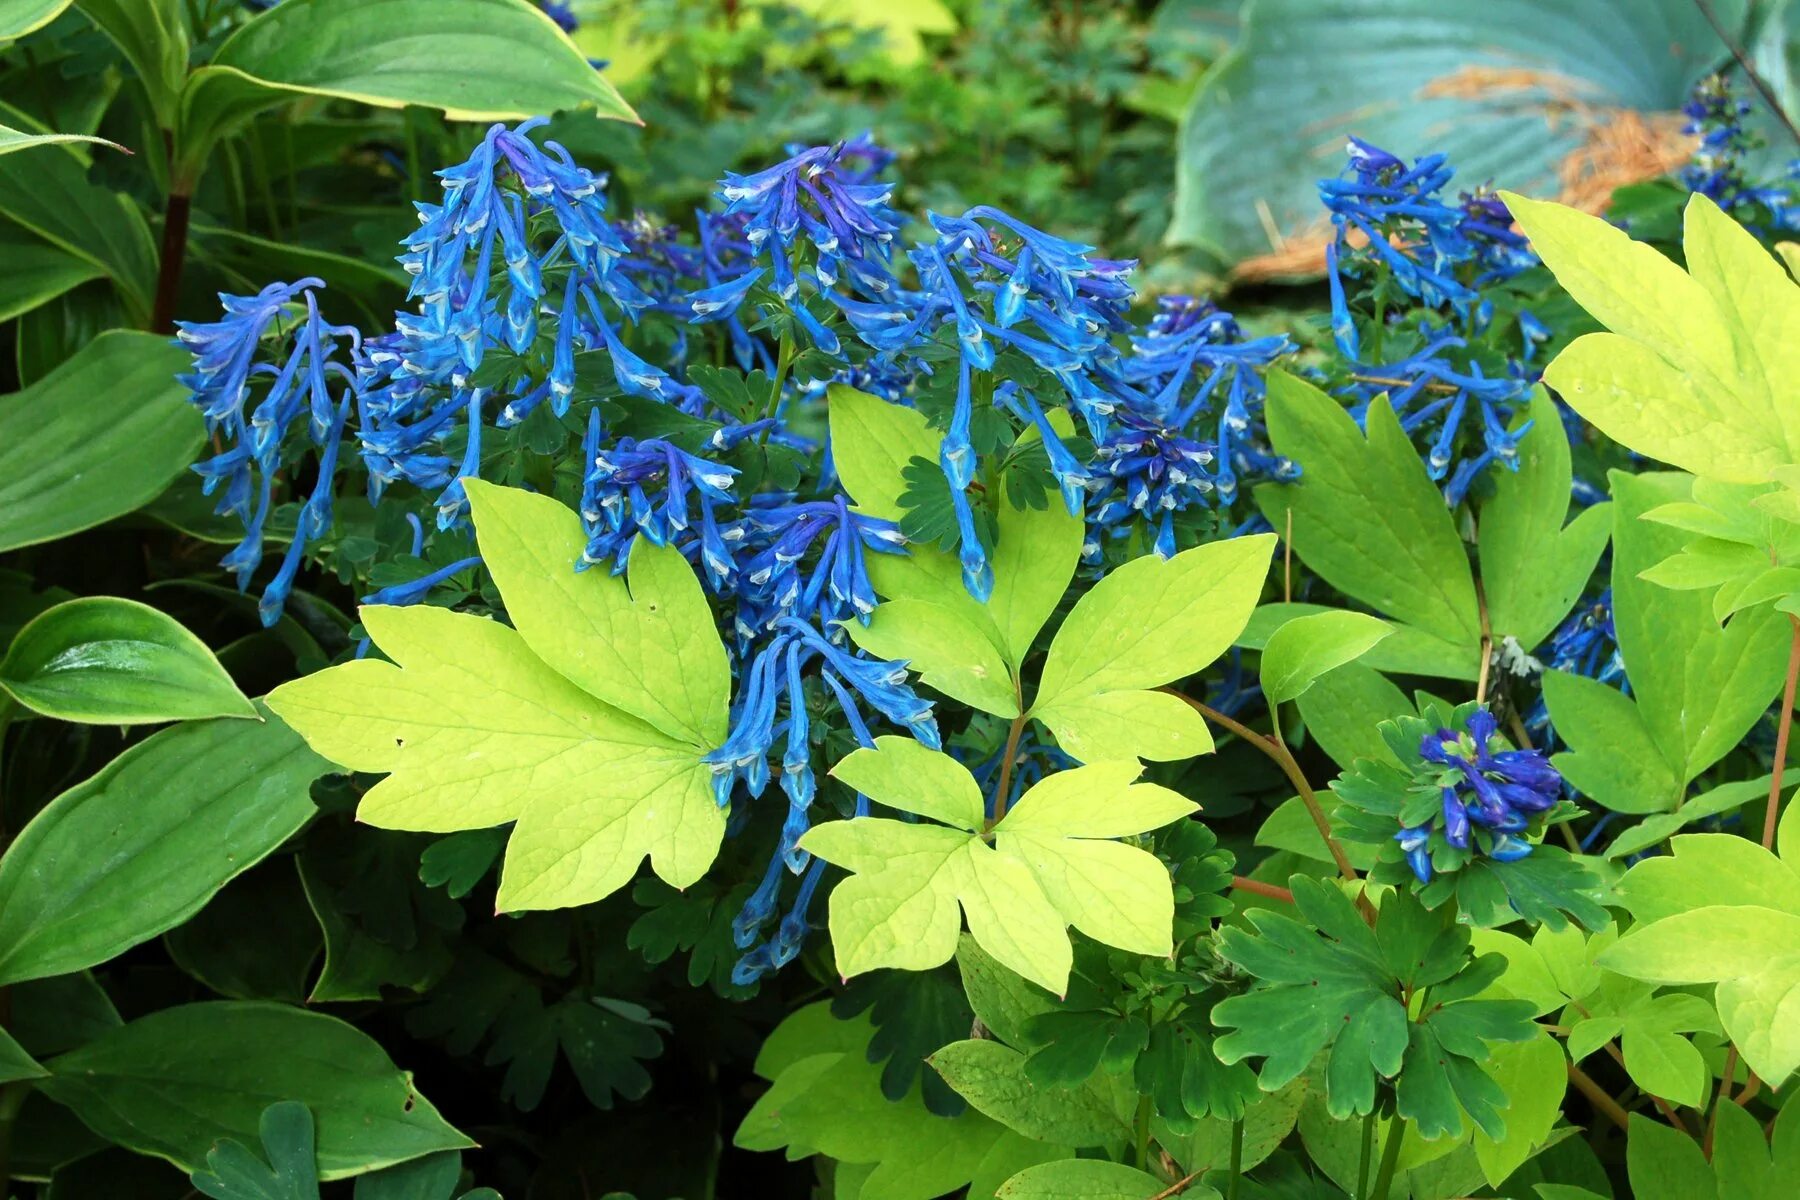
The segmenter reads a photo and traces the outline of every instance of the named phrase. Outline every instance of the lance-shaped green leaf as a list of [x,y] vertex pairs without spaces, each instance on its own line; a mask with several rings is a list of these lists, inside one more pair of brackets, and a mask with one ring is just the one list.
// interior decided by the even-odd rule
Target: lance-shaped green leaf
[[1166,560],[1153,555],[1132,560],[1110,572],[1078,601],[1053,638],[1030,714],[1049,728],[1064,749],[1083,762],[1130,755],[1158,761],[1190,757],[1211,750],[1211,736],[1196,713],[1180,699],[1153,690],[1193,674],[1213,662],[1240,635],[1262,591],[1275,541],[1272,534],[1228,539],[1192,548]]
[[1689,197],[1684,226],[1685,271],[1655,249],[1600,218],[1566,207],[1502,193],[1532,245],[1569,294],[1610,331],[1578,337],[1547,366],[1544,379],[1582,416],[1616,441],[1638,452],[1700,475],[1731,482],[1762,483],[1776,467],[1800,463],[1800,407],[1792,403],[1793,380],[1800,375],[1800,290],[1750,233],[1701,193]]
[[1710,593],[1713,618],[1722,623],[1738,612],[1767,604],[1789,611],[1800,588],[1800,512],[1790,512],[1787,502],[1795,493],[1776,484],[1744,485],[1697,478],[1694,482],[1691,501],[1677,501],[1648,510],[1642,519],[1697,535],[1676,553],[1640,573],[1644,580],[1677,590],[1702,590]]
[[1570,784],[1582,794],[1613,811],[1627,813],[1658,813],[1678,806],[1685,791],[1685,781],[1678,779],[1647,727],[1636,701],[1614,687],[1568,672],[1547,669],[1543,676],[1544,696],[1555,727],[1569,749],[1553,756],[1552,762]]
[[[1416,1123],[1423,1137],[1462,1134],[1464,1112],[1496,1141],[1504,1136],[1505,1096],[1481,1068],[1489,1043],[1522,1041],[1532,1036],[1532,1005],[1523,1001],[1472,999],[1505,968],[1499,956],[1473,958],[1467,928],[1444,923],[1403,890],[1388,894],[1372,930],[1336,885],[1296,875],[1290,883],[1301,920],[1264,908],[1247,913],[1253,931],[1227,927],[1222,934],[1220,954],[1258,980],[1255,990],[1220,1002],[1211,1013],[1215,1024],[1230,1031],[1215,1041],[1217,1056],[1229,1063],[1260,1056],[1260,1084],[1270,1092],[1298,1077],[1322,1051],[1331,1050],[1324,1069],[1328,1109],[1338,1119],[1373,1111],[1379,1078],[1395,1081],[1400,1115]],[[1410,1019],[1405,1000],[1428,986],[1431,1004],[1416,1020]]]
[[72,0],[0,0],[0,41],[10,41],[32,32],[46,25],[62,13],[69,5]]
[[361,800],[360,819],[385,828],[446,832],[517,822],[507,846],[499,895],[502,910],[562,907],[596,901],[628,883],[646,854],[659,878],[678,888],[697,881],[716,856],[726,816],[712,796],[712,768],[701,759],[725,738],[728,668],[700,584],[679,552],[641,542],[633,549],[627,579],[572,569],[585,540],[576,514],[549,498],[469,480],[467,485],[481,550],[518,629],[480,617],[427,607],[362,609],[364,627],[393,663],[362,659],[281,686],[269,701],[322,755],[352,770],[389,773]]
[[[1168,1186],[1157,1177],[1127,1165],[1103,1160],[1071,1158],[1037,1164],[1026,1168],[1005,1181],[995,1193],[997,1200],[1152,1200],[1167,1193]],[[1219,1193],[1208,1185],[1193,1183],[1179,1193],[1190,1200],[1217,1200]]]
[[1389,624],[1369,615],[1350,611],[1334,611],[1298,617],[1283,624],[1272,634],[1264,648],[1260,673],[1264,693],[1272,704],[1291,701],[1307,691],[1322,674],[1356,660],[1391,633]]
[[1381,613],[1449,642],[1471,661],[1478,657],[1480,626],[1473,580],[1461,539],[1437,489],[1385,399],[1368,406],[1366,436],[1338,402],[1314,386],[1277,370],[1270,374],[1267,407],[1270,434],[1275,450],[1302,466],[1302,478],[1294,483],[1258,487],[1256,497],[1275,529],[1282,530],[1291,514],[1294,552],[1332,586]]
[[97,136],[73,134],[47,133],[28,133],[0,124],[0,156],[39,146],[78,143],[91,143],[107,146],[116,150],[124,150],[118,144]]
[[845,978],[884,966],[924,971],[954,956],[963,913],[979,945],[1009,969],[1061,995],[1073,960],[1067,925],[1121,949],[1167,956],[1171,945],[1173,894],[1166,868],[1148,852],[1110,840],[1158,828],[1194,811],[1194,804],[1158,785],[1133,783],[1142,768],[1135,762],[1102,762],[1051,776],[1035,785],[985,834],[981,794],[968,770],[949,756],[901,738],[885,737],[841,761],[831,773],[847,785],[887,806],[948,822],[929,826],[871,816],[817,825],[800,840],[803,848],[854,873],[831,892],[829,921],[838,969]]
[[105,724],[136,724],[221,716],[256,717],[255,708],[230,679],[209,648],[174,619],[148,605],[112,597],[88,597],[64,602],[37,616],[18,633],[0,661],[0,689],[35,712],[65,720]]
[[1479,547],[1483,583],[1492,632],[1497,642],[1510,638],[1527,652],[1539,645],[1566,617],[1583,592],[1611,533],[1610,504],[1589,506],[1565,526],[1572,475],[1570,448],[1557,406],[1541,388],[1534,392],[1530,411],[1531,429],[1519,442],[1516,469],[1491,472],[1495,492],[1480,510]]

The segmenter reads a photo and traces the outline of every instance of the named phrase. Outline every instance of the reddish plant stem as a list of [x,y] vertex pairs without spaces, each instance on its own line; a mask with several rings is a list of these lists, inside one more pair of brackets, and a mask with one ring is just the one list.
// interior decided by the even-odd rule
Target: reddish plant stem
[[1240,875],[1233,875],[1231,885],[1234,889],[1291,904],[1295,902],[1293,894],[1289,889]]
[[1026,714],[1022,713],[1012,721],[1004,748],[992,804],[993,812],[993,823],[997,824],[1006,814],[1011,777],[1017,750],[1026,720]]
[[1774,847],[1779,817],[1780,797],[1786,766],[1788,744],[1793,721],[1797,682],[1800,683],[1800,617],[1790,616],[1793,632],[1774,756],[1773,771],[1761,843],[1766,850]]
[[1163,689],[1183,700],[1203,716],[1228,730],[1260,750],[1279,766],[1295,788],[1317,827],[1341,874],[1346,880],[1355,881],[1360,877],[1332,833],[1330,823],[1309,783],[1288,748],[1279,740],[1258,733],[1232,718],[1181,692]]
[[1574,1085],[1594,1106],[1597,1110],[1607,1117],[1621,1130],[1629,1130],[1629,1115],[1623,1107],[1594,1080],[1572,1062],[1566,1066],[1568,1077]]
[[190,218],[191,196],[179,191],[171,191],[167,198],[159,257],[159,270],[150,324],[151,332],[164,333],[172,330],[183,270]]

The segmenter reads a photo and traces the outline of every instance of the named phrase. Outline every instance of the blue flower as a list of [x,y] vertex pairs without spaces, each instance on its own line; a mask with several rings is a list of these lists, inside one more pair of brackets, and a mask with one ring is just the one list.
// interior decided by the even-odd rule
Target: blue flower
[[[894,522],[852,511],[841,493],[827,500],[799,501],[786,494],[758,495],[727,538],[743,546],[738,619],[741,633],[750,637],[788,615],[824,626],[852,618],[867,623],[877,601],[865,567],[865,551],[893,554],[904,553],[905,540]],[[809,569],[803,565],[813,548],[820,550]]]
[[[1425,762],[1443,768],[1432,775],[1440,794],[1445,841],[1456,849],[1473,849],[1497,861],[1513,861],[1531,853],[1531,842],[1518,836],[1562,797],[1562,777],[1543,754],[1535,750],[1493,749],[1498,723],[1485,707],[1472,710],[1462,730],[1440,728],[1424,736],[1418,750]],[[1421,882],[1429,882],[1432,869],[1428,851],[1429,825],[1403,829],[1395,836],[1407,854],[1409,865]]]
[[[735,503],[731,490],[737,469],[690,454],[664,440],[623,438],[611,446],[602,447],[599,411],[592,411],[582,452],[585,469],[580,512],[589,541],[577,569],[607,562],[615,575],[625,570],[632,543],[640,533],[655,545],[674,545],[690,557],[697,556],[715,588],[731,578],[735,566],[717,518],[716,506]],[[695,506],[699,516],[697,532],[693,529]]]

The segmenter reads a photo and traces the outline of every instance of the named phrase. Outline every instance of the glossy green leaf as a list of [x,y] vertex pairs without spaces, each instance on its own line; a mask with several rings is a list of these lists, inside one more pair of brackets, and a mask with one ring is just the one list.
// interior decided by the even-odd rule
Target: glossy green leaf
[[63,12],[72,0],[0,0],[0,41],[15,39],[30,33],[48,24]]
[[1176,698],[1147,696],[1152,690],[1194,674],[1215,660],[1239,636],[1262,591],[1275,538],[1258,534],[1198,546],[1165,560],[1153,555],[1131,560],[1110,572],[1076,603],[1054,637],[1029,713],[1051,730],[1065,750],[1084,762],[1130,755],[1158,761],[1189,757],[1211,749],[1211,737],[1200,718]]
[[362,609],[363,625],[393,663],[368,659],[344,664],[276,688],[269,701],[324,756],[351,770],[389,773],[361,799],[360,819],[385,828],[445,833],[517,822],[507,844],[498,901],[502,910],[564,907],[599,900],[629,883],[646,854],[659,878],[678,889],[697,881],[716,857],[726,819],[712,792],[713,770],[701,758],[724,739],[729,673],[699,582],[677,550],[638,543],[626,578],[573,570],[585,541],[577,515],[551,499],[468,480],[480,549],[502,592],[517,631],[485,618],[428,607]]
[[1683,532],[1639,518],[1647,511],[1691,496],[1692,480],[1669,474],[1628,475],[1616,471],[1610,476],[1614,498],[1614,541],[1612,579],[1614,625],[1636,705],[1651,736],[1681,783],[1690,782],[1739,743],[1780,691],[1790,631],[1786,620],[1771,610],[1745,612],[1720,629],[1704,594],[1673,591],[1640,578],[1642,572],[1679,550],[1689,538]]
[[317,1161],[320,1179],[337,1179],[473,1143],[449,1126],[373,1039],[335,1017],[272,1003],[222,1001],[182,1005],[158,1011],[121,1026],[48,1064],[53,1075],[39,1086],[108,1140],[191,1171],[199,1169],[215,1142],[228,1136],[246,1142],[255,1136],[269,1095],[285,1096],[310,1108],[317,1124]]
[[1194,804],[1158,785],[1133,783],[1142,768],[1134,762],[1096,764],[1053,775],[1032,786],[994,827],[991,847],[978,830],[981,798],[966,768],[941,752],[909,747],[905,739],[883,739],[884,744],[845,759],[851,784],[881,804],[961,821],[962,829],[868,817],[818,824],[801,839],[801,847],[854,873],[832,890],[828,919],[839,973],[847,977],[884,966],[924,971],[954,956],[963,912],[980,946],[1010,969],[1057,994],[1066,989],[1072,956],[1066,925],[1125,950],[1166,955],[1170,949],[1174,897],[1166,868],[1146,851],[1109,840],[1155,829],[1194,811]]
[[1480,630],[1474,586],[1463,545],[1450,514],[1419,457],[1384,400],[1369,405],[1366,437],[1340,403],[1314,386],[1281,372],[1271,372],[1267,402],[1270,436],[1276,451],[1300,464],[1303,474],[1295,484],[1270,484],[1257,489],[1257,500],[1278,531],[1292,514],[1294,552],[1333,587],[1380,612],[1450,643],[1472,660],[1478,656]]
[[102,962],[187,920],[231,879],[273,851],[313,816],[309,785],[329,767],[280,721],[221,720],[177,725],[131,747],[92,777],[57,797],[26,825],[0,862],[0,983],[74,972]]
[[1031,1139],[1076,1147],[1100,1145],[1127,1137],[1130,1133],[1099,1087],[1064,1088],[1036,1086],[1026,1075],[1024,1053],[991,1040],[980,1039],[955,1042],[938,1050],[927,1059],[932,1068],[980,1112]]
[[96,724],[136,724],[223,716],[256,717],[255,708],[230,679],[208,647],[168,615],[135,601],[106,597],[90,597],[65,602],[39,615],[21,630],[0,660],[0,688],[32,711],[59,719]]
[[284,1100],[266,1107],[259,1121],[261,1156],[236,1139],[222,1139],[207,1153],[205,1169],[193,1173],[192,1182],[199,1191],[216,1200],[319,1200],[314,1127],[311,1113],[304,1104]]
[[[1390,622],[1391,632],[1359,658],[1360,665],[1385,673],[1429,676],[1474,682],[1478,675],[1478,654],[1421,629],[1398,622]],[[1298,602],[1277,602],[1260,605],[1235,643],[1243,648],[1260,650],[1282,625],[1300,616],[1345,610],[1317,604]]]
[[1348,769],[1356,759],[1366,757],[1396,765],[1399,761],[1378,730],[1379,723],[1414,711],[1412,703],[1387,677],[1367,665],[1367,658],[1323,673],[1296,703],[1309,734],[1341,769]]
[[[87,158],[78,145],[52,145],[23,159],[12,159],[0,174],[0,214],[66,253],[94,266],[114,282],[133,325],[147,321],[157,273],[157,244],[142,211],[132,198],[89,182]],[[21,110],[0,102],[0,123],[30,136],[55,133]],[[169,346],[166,352],[172,356],[180,352]]]
[[1691,195],[1685,213],[1684,247],[1688,270],[1604,220],[1566,207],[1507,194],[1510,211],[1565,290],[1610,331],[1577,338],[1546,367],[1545,379],[1578,413],[1620,444],[1698,475],[1730,482],[1763,483],[1774,468],[1800,462],[1800,411],[1787,401],[1792,380],[1800,368],[1800,289],[1749,232],[1702,194]]
[[181,89],[189,71],[189,15],[183,11],[182,0],[76,0],[76,7],[99,27],[127,59],[145,90],[159,128],[173,129]]
[[1299,617],[1280,626],[1264,647],[1260,674],[1264,692],[1271,703],[1289,702],[1307,691],[1322,674],[1356,660],[1391,633],[1391,626],[1375,617],[1347,610]]
[[1491,472],[1495,492],[1479,512],[1479,549],[1482,578],[1492,632],[1497,643],[1509,638],[1527,653],[1539,646],[1563,621],[1583,593],[1612,530],[1609,504],[1587,506],[1566,527],[1572,474],[1569,442],[1557,406],[1542,389],[1535,390],[1529,412],[1532,428],[1518,443],[1517,469]]
[[567,110],[590,110],[601,117],[632,121],[637,118],[613,87],[542,10],[519,0],[313,0],[305,4],[274,6],[238,28],[188,80],[181,98],[182,172],[196,178],[211,145],[262,109],[301,96],[323,96],[394,108],[414,105],[441,109],[452,119],[478,121],[515,120]]
[[[1155,1176],[1127,1165],[1096,1159],[1069,1159],[1030,1166],[1002,1184],[995,1196],[1001,1200],[1150,1200],[1163,1194],[1168,1186]],[[1182,1189],[1181,1195],[1196,1200],[1217,1200],[1219,1192],[1200,1183]]]
[[0,551],[57,539],[112,519],[152,500],[192,462],[204,440],[203,421],[173,376],[189,366],[188,356],[159,335],[115,330],[92,340],[73,358],[32,386],[0,398]]
[[15,228],[0,228],[0,252],[8,263],[7,271],[0,278],[0,321],[8,321],[27,313],[85,283],[103,276],[100,266]]
[[0,1085],[22,1080],[44,1077],[49,1073],[23,1049],[11,1034],[4,1029],[0,1029]]

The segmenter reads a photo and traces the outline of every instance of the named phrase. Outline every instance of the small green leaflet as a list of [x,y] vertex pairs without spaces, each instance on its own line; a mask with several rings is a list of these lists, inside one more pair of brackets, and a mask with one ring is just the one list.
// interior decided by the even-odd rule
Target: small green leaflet
[[207,1153],[205,1170],[196,1170],[190,1178],[195,1188],[216,1200],[318,1200],[319,1195],[312,1115],[305,1105],[294,1101],[282,1101],[265,1108],[259,1121],[259,1134],[266,1162],[237,1139],[222,1139]]
[[[1096,1159],[1066,1159],[1031,1166],[1008,1179],[995,1193],[997,1200],[1150,1200],[1168,1193],[1168,1185],[1157,1177],[1127,1165]],[[1189,1200],[1217,1200],[1219,1193],[1206,1185],[1194,1183],[1179,1193]]]
[[1392,632],[1392,627],[1377,618],[1353,611],[1332,611],[1298,617],[1281,625],[1270,637],[1263,650],[1260,673],[1264,692],[1272,705],[1298,699],[1322,674],[1356,660]]
[[[1196,673],[1214,661],[1241,633],[1260,595],[1275,541],[1271,534],[1242,537],[1193,548],[1165,561],[1153,555],[1130,561],[1106,576],[1074,605],[1051,644],[1035,697],[1027,704],[1021,665],[1066,591],[1080,556],[1083,524],[1055,501],[1040,509],[1018,507],[1008,495],[998,503],[993,592],[985,605],[966,594],[954,556],[915,544],[906,556],[872,555],[868,564],[871,581],[884,600],[866,627],[854,621],[844,627],[858,646],[882,658],[905,660],[926,685],[977,709],[1010,719],[1024,712],[1050,730],[1063,750],[1084,762],[1133,756],[1154,761],[1176,760],[1211,751],[1212,741],[1201,717],[1180,698],[1154,690]],[[892,518],[899,513],[907,463],[919,458],[935,462],[941,438],[918,412],[845,388],[831,391],[832,450],[841,478],[862,511]]]
[[1134,783],[1142,768],[1134,761],[1097,763],[1050,776],[1032,787],[1001,820],[988,828],[980,791],[968,770],[949,756],[900,737],[885,737],[840,761],[831,774],[848,786],[887,806],[947,823],[939,825],[866,817],[817,825],[801,839],[801,847],[854,873],[830,894],[829,924],[839,972],[846,978],[884,966],[924,971],[954,956],[963,912],[976,941],[1002,964],[1059,995],[1066,991],[1072,956],[1067,925],[1118,948],[1165,957],[1172,950],[1173,890],[1164,864],[1144,850],[1112,841],[1160,827],[1196,811],[1195,804],[1158,785]]
[[1677,590],[1710,591],[1713,618],[1722,623],[1740,611],[1768,603],[1785,612],[1800,612],[1800,521],[1785,515],[1784,502],[1795,493],[1773,485],[1742,485],[1697,478],[1690,501],[1676,501],[1644,512],[1642,519],[1698,535],[1674,554],[1640,573],[1641,578]]
[[633,550],[627,579],[573,569],[585,541],[577,515],[550,498],[471,480],[467,485],[482,554],[517,630],[485,618],[428,607],[362,609],[363,626],[394,663],[368,660],[347,663],[284,685],[271,694],[270,703],[319,753],[351,770],[388,773],[363,797],[358,818],[383,828],[447,833],[517,822],[507,845],[498,899],[501,911],[565,907],[596,901],[629,883],[646,854],[657,876],[676,888],[697,882],[716,857],[726,819],[712,795],[712,770],[701,758],[725,739],[729,674],[726,658],[698,581],[678,551],[641,542]]
[[1752,235],[1703,194],[1691,195],[1685,213],[1684,246],[1687,271],[1600,217],[1502,192],[1511,212],[1559,283],[1610,332],[1582,335],[1547,366],[1544,379],[1582,416],[1620,444],[1703,477],[1750,485],[1765,482],[1774,468],[1800,463],[1800,407],[1790,392],[1800,373],[1800,290]]
[[1780,1087],[1800,1066],[1800,1022],[1791,1014],[1800,986],[1800,874],[1800,808],[1789,807],[1779,830],[1779,857],[1746,838],[1722,834],[1683,835],[1672,839],[1673,854],[1644,860],[1627,872],[1619,893],[1639,923],[1597,959],[1599,965],[1634,979],[1661,984],[1717,984],[1715,1003],[1722,1026],[1749,1066],[1771,1086]]
[[[1504,1137],[1505,1095],[1481,1067],[1490,1043],[1523,1041],[1532,1036],[1532,1005],[1523,1001],[1472,999],[1504,970],[1504,959],[1471,956],[1469,931],[1428,912],[1406,891],[1388,894],[1372,930],[1336,885],[1296,875],[1289,883],[1304,923],[1272,909],[1251,909],[1246,915],[1254,932],[1229,926],[1222,930],[1220,954],[1259,981],[1257,989],[1218,1003],[1212,1014],[1214,1024],[1231,1031],[1216,1040],[1215,1051],[1226,1063],[1261,1057],[1260,1086],[1271,1092],[1296,1078],[1329,1047],[1324,1079],[1329,1112],[1339,1120],[1373,1111],[1380,1079],[1394,1081],[1401,1116],[1416,1123],[1422,1137],[1461,1136],[1464,1112],[1496,1141]],[[1423,1014],[1412,1020],[1406,1003],[1421,989],[1430,989]]]

